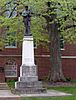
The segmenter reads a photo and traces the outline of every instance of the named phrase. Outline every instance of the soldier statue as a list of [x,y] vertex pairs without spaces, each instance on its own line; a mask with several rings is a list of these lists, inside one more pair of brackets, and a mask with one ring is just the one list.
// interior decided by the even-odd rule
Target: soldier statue
[[31,24],[31,12],[28,8],[28,6],[25,6],[25,10],[22,12],[24,27],[25,25],[25,31],[24,36],[30,36],[31,34],[30,26]]

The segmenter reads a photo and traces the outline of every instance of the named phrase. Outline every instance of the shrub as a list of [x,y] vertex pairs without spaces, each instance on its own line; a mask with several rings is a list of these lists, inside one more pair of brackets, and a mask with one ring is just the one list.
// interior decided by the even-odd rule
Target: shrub
[[13,80],[7,80],[7,83],[10,89],[15,88],[15,82],[17,81]]

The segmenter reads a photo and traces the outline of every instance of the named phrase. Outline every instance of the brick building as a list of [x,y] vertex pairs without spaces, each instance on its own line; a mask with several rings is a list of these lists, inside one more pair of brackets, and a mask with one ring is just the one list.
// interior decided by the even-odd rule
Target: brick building
[[[22,51],[21,48],[23,47],[18,47],[16,43],[14,41],[13,43],[9,42],[3,50],[0,50],[0,82],[3,82],[7,80],[8,79],[17,79],[19,77],[21,62],[22,55]],[[62,64],[63,72],[65,76],[65,77],[69,78],[76,79],[76,44],[69,44],[65,43],[64,46],[65,47],[61,50],[62,52]],[[49,69],[51,65],[50,60],[50,55],[49,51],[41,46],[37,47],[35,49],[35,62],[38,68],[38,73],[39,79],[42,79],[47,77],[48,75]],[[9,9],[6,14],[7,17],[9,17],[10,13],[10,9],[11,5],[10,7],[8,3],[8,9]],[[16,10],[15,10],[12,16],[12,17],[17,15],[17,14]],[[1,35],[0,36],[2,35],[2,32],[5,31],[1,29],[0,31]],[[9,35],[8,33],[7,35]]]
[[[8,79],[17,79],[19,77],[21,62],[22,55],[21,57],[22,52],[21,47],[17,47],[19,46],[12,44],[14,45],[8,46],[7,46],[2,50],[0,50],[0,82],[3,82],[7,80]],[[64,49],[60,50],[62,51],[62,64],[63,72],[65,76],[65,77],[69,78],[76,79],[76,44],[69,44],[65,43],[64,45]],[[44,47],[40,46],[36,47],[35,48],[35,62],[37,66],[39,79],[43,79],[47,77],[48,75],[49,69],[51,65],[50,62],[50,57],[49,53],[50,54],[48,50],[45,48],[44,50]]]

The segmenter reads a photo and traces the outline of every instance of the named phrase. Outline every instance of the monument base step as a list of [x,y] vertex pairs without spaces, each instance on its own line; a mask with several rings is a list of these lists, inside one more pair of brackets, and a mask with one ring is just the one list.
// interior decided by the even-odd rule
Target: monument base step
[[42,86],[42,82],[41,81],[27,82],[17,81],[19,82],[16,82],[15,86],[15,90],[12,92],[15,94],[33,94],[42,93],[46,93],[46,88],[43,88]]
[[14,94],[19,94],[17,95],[22,94],[33,94],[42,93],[46,93],[46,91],[47,93],[46,88],[26,88],[22,89],[18,89],[12,90],[13,95]]
[[15,87],[17,89],[18,89],[31,88],[42,88],[42,82],[40,81],[28,82],[23,82],[21,81],[19,82],[20,81],[16,82]]
[[38,81],[38,76],[28,76],[26,75],[25,77],[21,76],[23,77],[19,77],[19,81],[24,82],[29,82]]

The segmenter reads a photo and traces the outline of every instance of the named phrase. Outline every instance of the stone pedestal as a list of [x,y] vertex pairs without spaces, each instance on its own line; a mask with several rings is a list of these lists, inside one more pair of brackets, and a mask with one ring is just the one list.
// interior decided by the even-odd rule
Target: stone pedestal
[[42,88],[42,82],[40,81],[38,81],[37,68],[37,67],[34,62],[34,50],[33,37],[31,36],[27,36],[25,37],[24,37],[23,41],[22,56],[22,66],[20,68],[20,76],[18,82],[16,82],[15,87],[16,92],[21,94],[28,93],[37,93],[46,92],[46,89],[44,88]]

